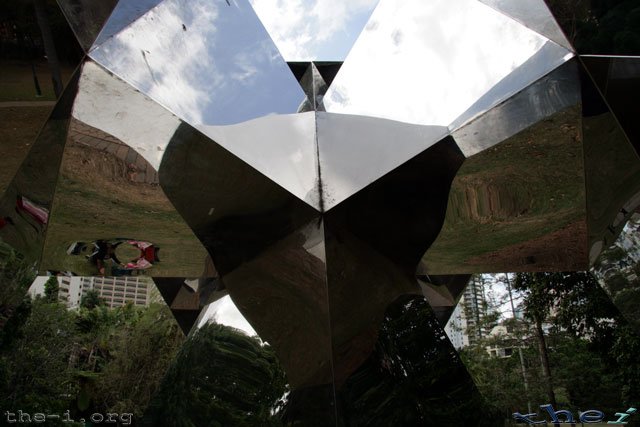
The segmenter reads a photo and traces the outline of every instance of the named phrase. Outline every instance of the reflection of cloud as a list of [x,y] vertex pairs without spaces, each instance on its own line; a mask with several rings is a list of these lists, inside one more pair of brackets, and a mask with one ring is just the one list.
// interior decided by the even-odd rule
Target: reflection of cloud
[[[202,112],[210,101],[209,95],[220,82],[210,54],[211,47],[206,43],[212,43],[217,29],[213,24],[218,18],[218,7],[212,7],[204,0],[193,0],[188,8],[176,1],[168,1],[150,11],[94,52],[97,61],[105,64],[126,80],[134,83],[144,93],[157,100],[188,121],[202,122]],[[171,51],[171,58],[166,57],[167,50]],[[201,75],[208,75],[207,80],[202,80]]]
[[[446,0],[405,0],[400,2],[382,1],[374,12],[366,29],[353,48],[324,99],[325,108],[330,112],[375,116],[416,124],[447,126],[493,86],[537,52],[547,42],[542,36],[475,0],[460,0],[453,2]],[[540,77],[550,71],[542,64],[539,70]]]
[[234,2],[233,6],[210,0],[165,0],[122,31],[92,51],[90,55],[94,60],[190,124],[223,125],[239,123],[271,113],[288,113],[295,112],[304,94],[247,1]]
[[284,58],[289,61],[318,60],[343,60],[350,47],[358,36],[370,13],[379,0],[353,0],[349,1],[333,0],[250,0],[253,7],[275,42]]
[[201,318],[197,328],[199,328],[208,322],[215,321],[216,323],[228,326],[241,330],[251,337],[257,335],[255,331],[238,310],[232,300],[230,296],[226,296],[206,306],[205,313]]

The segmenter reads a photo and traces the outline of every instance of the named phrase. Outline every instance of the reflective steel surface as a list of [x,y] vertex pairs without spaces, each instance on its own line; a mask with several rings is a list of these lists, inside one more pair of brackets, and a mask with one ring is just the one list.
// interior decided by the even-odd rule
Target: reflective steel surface
[[[183,0],[165,0],[91,51],[91,58],[190,124],[221,125],[234,124],[271,114],[294,113],[305,96],[262,25],[246,0],[235,1],[231,4],[201,0],[187,2]],[[177,51],[189,54],[176,55]]]
[[40,261],[45,236],[51,219],[50,214],[61,162],[74,99],[77,91],[79,74],[79,69],[70,81],[19,169],[0,200],[0,217],[4,219],[3,226],[0,230],[0,239],[35,264]]
[[[373,116],[417,124],[447,126],[496,84],[523,65],[550,41],[515,21],[475,0],[462,0],[454,3],[445,1],[420,2],[416,0],[400,3],[381,1],[328,92],[324,101],[327,111],[341,113]],[[508,93],[504,97],[510,96],[572,56],[571,52],[557,45],[551,61],[537,64],[533,79],[519,79],[513,82]]]
[[[583,160],[581,106],[570,91],[568,98],[560,95],[559,100],[573,99],[576,103],[546,117],[539,118],[534,124],[486,150],[467,158],[453,182],[443,228],[435,243],[424,254],[422,266],[428,274],[442,274],[504,271],[508,269],[515,271],[563,271],[571,266],[574,271],[587,267],[587,238],[584,173],[587,167]],[[509,128],[503,121],[499,124],[507,129],[493,128],[492,116],[502,114],[500,109],[494,109],[488,115],[486,123],[481,116],[475,132],[467,133],[469,138],[495,137]],[[527,115],[523,121],[517,115],[519,105],[528,107],[530,100],[536,100],[529,91],[518,103],[518,94],[513,101],[516,108],[501,111],[517,112],[514,121],[516,127],[535,119],[535,114]],[[538,93],[550,93],[545,90]]]
[[573,50],[572,46],[555,20],[544,0],[521,0],[516,2],[505,0],[478,0],[483,3],[512,18],[549,39],[569,50]]
[[[174,363],[146,414],[146,425],[176,425],[166,403],[179,389],[191,425],[253,425],[495,425],[483,399],[443,330],[472,273],[503,271],[559,271],[587,269],[612,244],[640,204],[640,147],[635,100],[640,75],[638,57],[576,56],[571,33],[563,34],[566,18],[555,20],[542,0],[381,1],[369,19],[375,0],[334,7],[338,20],[310,42],[301,38],[291,47],[277,38],[284,34],[260,0],[196,1],[173,0],[92,4],[74,0],[59,1],[87,55],[22,163],[7,160],[16,176],[0,189],[0,243],[42,270],[100,276],[150,276],[187,338],[177,360],[207,363]],[[344,30],[362,26],[369,20],[349,55],[323,53]],[[328,3],[315,2],[305,15],[319,20]],[[199,401],[220,403],[210,414],[198,410]],[[345,36],[340,48],[346,53],[355,38]],[[303,36],[312,30],[301,21],[297,31]],[[278,5],[299,14],[293,2]]]
[[115,9],[119,9],[124,2],[116,0],[99,1],[99,2],[83,0],[58,0],[59,5],[82,47],[85,51],[89,50],[100,33],[105,23]]

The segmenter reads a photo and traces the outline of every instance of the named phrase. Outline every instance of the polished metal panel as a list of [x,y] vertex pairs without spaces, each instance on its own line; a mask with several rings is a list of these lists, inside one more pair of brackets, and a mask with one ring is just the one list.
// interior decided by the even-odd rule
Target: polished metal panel
[[204,269],[207,252],[177,212],[160,187],[156,169],[131,147],[108,133],[73,118],[70,125],[52,207],[41,266],[43,270],[69,271],[82,276],[106,275],[110,276],[131,275],[200,277]]
[[271,115],[235,125],[223,126],[195,126],[199,131],[288,191],[314,208],[320,210],[320,194],[318,190],[318,170],[315,139],[316,125],[315,115],[312,111],[303,114],[287,115]]
[[0,216],[3,220],[3,225],[0,229],[0,242],[4,242],[20,253],[28,260],[35,264],[39,263],[50,218],[51,207],[66,139],[66,134],[74,99],[77,91],[79,71],[76,71],[20,167],[0,200]]
[[573,50],[572,46],[564,34],[562,30],[551,13],[544,0],[520,0],[516,1],[502,0],[478,0],[481,2],[514,19],[524,25],[569,50]]
[[168,146],[159,171],[160,184],[169,199],[208,251],[218,272],[223,276],[261,253],[266,248],[320,215],[318,211],[284,189],[252,167],[194,128],[184,123],[177,130]]
[[181,122],[178,118],[152,100],[102,68],[92,61],[87,61],[83,66],[79,84],[79,89],[72,113],[73,117],[87,125],[98,129],[125,143],[139,154],[157,170],[159,167],[167,145]]
[[154,277],[153,280],[158,290],[180,326],[185,335],[188,335],[194,326],[198,327],[201,318],[209,306],[229,295],[224,286],[217,277],[209,278],[192,279],[171,277]]
[[235,124],[271,114],[294,113],[305,95],[246,0],[235,1],[231,5],[220,1],[194,0],[165,0],[120,32],[91,51],[91,58],[190,124],[225,125]]
[[[515,99],[523,98],[525,93],[531,93],[536,87],[539,93],[533,97],[544,105],[538,107],[535,100],[530,100],[531,108],[538,110],[537,114],[541,114],[545,110],[554,109],[550,104],[564,105],[580,95],[578,87],[572,91],[567,85],[572,84],[577,87],[575,65],[565,67],[564,64],[574,63],[574,60],[561,57],[562,49],[552,42],[547,42],[540,50],[510,74],[495,85],[449,125],[449,129],[454,132],[485,113],[489,115],[493,114],[492,108],[500,110],[508,109],[508,105]],[[542,78],[539,73],[542,64],[554,64],[553,70]],[[526,112],[516,109],[522,117],[526,117]],[[528,86],[521,88],[521,82],[529,82]],[[549,95],[540,95],[546,90],[550,91]],[[573,93],[573,98],[567,98],[567,93]],[[573,68],[573,76],[569,70]],[[552,101],[554,97],[559,99]]]
[[[583,123],[587,204],[587,216],[589,236],[589,256],[592,263],[596,260],[599,254],[614,243],[627,220],[640,205],[640,158],[602,94],[585,70],[582,75]],[[629,87],[633,91],[633,84]]]
[[[86,0],[58,0],[59,5],[83,49],[88,52],[113,10],[118,4],[118,0],[104,0],[100,1]],[[119,3],[127,3],[125,0]]]
[[[367,26],[340,70],[324,99],[325,108],[329,112],[372,116],[417,124],[447,126],[489,90],[542,49],[548,40],[513,20],[475,0],[462,0],[455,2],[443,0],[425,2],[417,0],[397,2],[383,0],[375,10]],[[550,71],[573,54],[561,47],[552,63],[539,63],[535,73],[527,73],[533,80],[515,81],[506,96],[514,93]]]
[[464,157],[452,138],[448,136],[420,153],[326,212],[323,217],[332,224],[339,224],[360,240],[401,267],[415,281],[416,266],[425,252],[434,241],[440,232],[445,216],[451,183],[464,161]]
[[[458,144],[467,157],[472,156],[497,144],[545,118],[569,107],[578,105],[581,100],[577,65],[576,61],[572,60],[526,88],[514,96],[465,125],[451,133]],[[485,104],[485,99],[480,99],[477,104]],[[474,105],[471,110],[484,109],[481,105],[479,109]],[[489,99],[486,104],[492,103],[494,99]]]
[[163,1],[161,0],[118,0],[116,5],[109,17],[97,36],[91,41],[94,48],[100,45],[124,29],[150,10]]
[[304,75],[298,80],[306,95],[305,104],[308,104],[308,107],[299,107],[298,112],[306,111],[310,110],[315,111],[324,111],[324,108],[322,104],[322,99],[327,90],[328,86],[314,63],[310,63]]
[[[585,186],[584,175],[588,166],[583,161],[581,106],[577,103],[548,116],[542,117],[534,124],[499,143],[466,159],[452,184],[444,225],[437,239],[424,255],[421,265],[424,274],[461,274],[479,272],[584,270],[588,264]],[[488,119],[486,131],[479,126],[478,130],[490,136],[495,122]],[[522,120],[526,123],[529,119],[516,116],[514,122]],[[525,104],[528,94],[523,93]]]
[[327,211],[394,169],[443,139],[448,133],[446,127],[413,125],[389,120],[367,117],[317,112],[317,136],[322,204],[323,211]]
[[[344,223],[327,218],[326,227],[327,280],[328,286],[334,373],[339,419],[346,425],[424,425],[435,422],[439,424],[476,425],[479,415],[484,416],[484,401],[426,301],[414,276],[351,233]],[[460,409],[473,408],[473,415]]]
[[435,275],[421,274],[421,263],[418,267],[417,276],[420,286],[424,295],[440,324],[444,328],[450,318],[470,280],[471,275]]
[[36,137],[50,114],[54,104],[50,102],[41,104],[36,102],[34,103],[23,103],[13,106],[5,106],[0,109],[0,199],[11,182],[23,161],[29,152]]
[[640,106],[634,101],[640,94],[640,57],[598,56],[581,56],[581,60],[587,69],[617,120],[636,151],[640,153],[640,124],[637,119],[640,113]]
[[234,303],[260,337],[273,347],[287,376],[291,391],[285,406],[284,419],[290,423],[301,422],[313,425],[333,425],[335,421],[335,411],[329,306],[326,277],[324,223],[320,220],[314,219],[266,249],[254,258],[222,278]]

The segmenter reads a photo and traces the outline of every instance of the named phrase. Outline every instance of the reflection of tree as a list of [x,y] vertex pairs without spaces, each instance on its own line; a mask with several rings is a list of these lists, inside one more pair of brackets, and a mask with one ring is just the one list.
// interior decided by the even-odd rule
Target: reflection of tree
[[0,242],[0,331],[2,330],[5,323],[11,316],[16,307],[21,303],[35,277],[33,266],[23,257],[6,244]]
[[202,327],[189,338],[181,350],[176,361],[168,372],[160,391],[149,408],[145,421],[149,425],[196,426],[229,426],[280,425],[275,415],[279,411],[281,399],[287,390],[285,374],[279,365],[271,347],[254,337],[250,337],[235,329],[210,322]]
[[[531,318],[537,316],[552,323],[556,327],[577,338],[585,340],[586,348],[593,353],[592,357],[594,361],[589,368],[598,365],[597,358],[601,359],[607,369],[617,377],[618,389],[622,391],[622,399],[629,404],[636,404],[640,395],[640,357],[637,350],[640,346],[640,338],[613,304],[607,295],[590,273],[582,272],[566,272],[564,273],[537,273],[533,274],[519,273],[516,282],[516,288],[524,292],[524,301],[525,315]],[[578,402],[574,393],[572,400]],[[553,362],[553,353],[548,357]]]
[[640,6],[636,0],[546,0],[562,29],[580,53],[601,54],[618,54],[637,55],[640,51]]
[[456,352],[441,328],[424,298],[416,296],[404,296],[395,301],[386,311],[375,349],[369,358],[346,382],[339,393],[339,397],[343,416],[349,420],[349,425],[442,425],[481,425],[483,416],[482,399]]

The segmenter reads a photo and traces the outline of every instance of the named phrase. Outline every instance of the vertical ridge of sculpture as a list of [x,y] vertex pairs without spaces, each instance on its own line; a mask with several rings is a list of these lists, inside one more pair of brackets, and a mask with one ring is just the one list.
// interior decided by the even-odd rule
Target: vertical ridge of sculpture
[[72,108],[77,89],[80,70],[76,70],[74,74],[32,147],[0,201],[0,218],[12,218],[11,223],[4,225],[0,231],[0,238],[28,259],[38,264],[41,260],[43,246],[48,224],[51,219],[49,215],[56,188],[56,183],[65,143]]
[[57,0],[60,7],[80,44],[85,52],[88,52],[96,40],[115,9],[119,8],[121,4],[127,1],[118,2],[118,0],[91,1],[81,0]]

